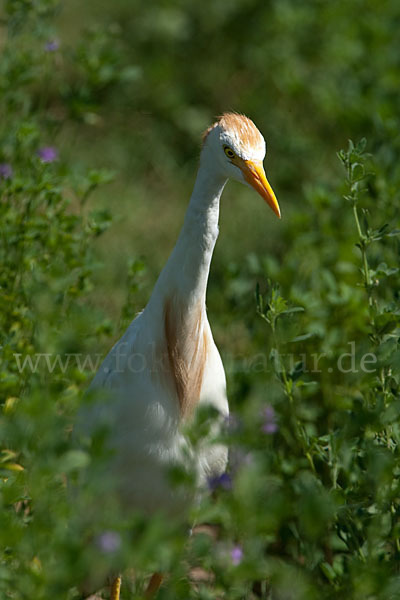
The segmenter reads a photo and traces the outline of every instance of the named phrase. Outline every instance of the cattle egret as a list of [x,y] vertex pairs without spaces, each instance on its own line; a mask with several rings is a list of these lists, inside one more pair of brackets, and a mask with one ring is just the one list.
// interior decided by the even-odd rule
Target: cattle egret
[[[221,194],[228,179],[232,178],[254,188],[280,218],[280,211],[275,195],[262,168],[266,147],[263,137],[251,120],[242,115],[227,112],[204,132],[197,177],[181,231],[176,244],[156,283],[147,306],[132,322],[123,336],[114,346],[103,362],[91,385],[90,390],[106,389],[107,400],[95,400],[86,419],[91,428],[105,421],[109,427],[113,466],[112,471],[122,505],[152,514],[161,510],[167,515],[183,514],[191,502],[187,494],[171,486],[167,470],[174,465],[188,466],[188,455],[199,489],[205,488],[207,480],[220,476],[226,468],[227,448],[222,445],[205,443],[188,452],[189,445],[181,426],[190,420],[198,405],[209,404],[216,408],[222,417],[229,415],[224,368],[212,335],[206,312],[206,292],[211,260],[218,233],[219,206]],[[157,574],[152,577],[148,590],[149,595],[157,591],[162,578]],[[121,580],[117,577],[112,586],[112,599],[118,600]]]

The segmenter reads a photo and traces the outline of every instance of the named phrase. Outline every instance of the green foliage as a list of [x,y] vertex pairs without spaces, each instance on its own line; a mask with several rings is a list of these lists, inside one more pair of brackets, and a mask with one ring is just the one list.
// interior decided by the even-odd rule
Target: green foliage
[[[97,23],[90,16],[91,1],[79,5],[72,28],[54,0],[3,2],[0,73],[0,406],[0,597],[20,599],[79,598],[81,589],[101,588],[110,572],[134,567],[137,579],[124,578],[122,598],[141,598],[145,575],[156,569],[170,574],[159,598],[227,598],[389,600],[400,595],[399,387],[400,383],[399,227],[398,2],[297,3],[293,0],[184,3],[178,0],[144,8],[140,2],[93,3]],[[178,197],[185,194],[184,160],[192,172],[200,132],[216,113],[233,108],[249,113],[273,143],[272,171],[284,217],[283,222],[268,225],[256,216],[245,228],[243,212],[237,217],[231,205],[210,278],[208,309],[226,367],[232,415],[221,437],[232,448],[228,474],[212,483],[213,493],[194,511],[197,522],[218,525],[217,540],[201,532],[191,538],[166,519],[121,516],[110,481],[101,477],[107,432],[99,430],[89,448],[78,447],[71,433],[75,412],[85,401],[82,396],[98,360],[141,307],[151,289],[153,273],[165,262],[169,241],[160,231],[174,232]],[[201,410],[188,435],[193,446],[213,436],[213,412]],[[128,202],[109,185],[119,167],[118,179],[134,180]],[[174,469],[170,480],[191,487],[191,475]],[[206,570],[204,583],[189,584],[188,572]],[[345,138],[365,138],[334,155]],[[77,16],[88,23],[82,32],[74,30]],[[115,276],[104,275],[118,263]],[[120,228],[126,220],[130,237]]]

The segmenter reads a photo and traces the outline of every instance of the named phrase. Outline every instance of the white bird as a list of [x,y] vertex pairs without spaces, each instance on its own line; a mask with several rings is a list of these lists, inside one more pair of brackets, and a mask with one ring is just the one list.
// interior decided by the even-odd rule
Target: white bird
[[[214,342],[206,312],[206,290],[213,250],[217,239],[220,197],[228,179],[232,178],[254,188],[280,218],[280,211],[276,198],[263,169],[266,146],[262,135],[250,119],[236,113],[226,113],[204,132],[198,173],[182,228],[176,244],[157,281],[147,306],[134,320],[104,360],[89,389],[106,388],[108,397],[97,400],[84,417],[91,430],[104,422],[110,430],[110,444],[114,451],[112,470],[120,499],[125,506],[148,512],[163,511],[167,514],[181,513],[191,502],[185,493],[172,487],[168,475],[168,469],[176,464],[188,467],[188,456],[191,456],[190,468],[194,470],[199,489],[204,488],[208,479],[222,475],[227,465],[227,450],[226,446],[205,443],[194,450],[190,449],[181,427],[193,416],[197,406],[207,403],[215,407],[222,416],[228,416],[225,373],[219,352]],[[120,578],[113,583],[112,598],[119,598]],[[150,592],[158,588],[161,578],[155,575],[150,584]]]

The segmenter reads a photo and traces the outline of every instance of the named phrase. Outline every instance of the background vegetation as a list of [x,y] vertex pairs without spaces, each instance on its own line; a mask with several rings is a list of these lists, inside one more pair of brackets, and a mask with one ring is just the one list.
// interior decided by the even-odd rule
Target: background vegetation
[[[144,577],[156,567],[171,574],[159,598],[376,599],[400,597],[399,382],[399,255],[400,119],[397,100],[400,83],[400,5],[394,0],[309,1],[207,0],[195,3],[167,0],[145,6],[137,0],[94,1],[8,0],[2,2],[0,29],[0,301],[1,305],[0,422],[0,597],[19,599],[78,598],[80,586],[100,587],[110,570],[132,565],[140,575],[123,586],[122,598],[140,598]],[[78,365],[74,357],[105,354],[147,299],[178,234],[195,175],[201,133],[221,111],[240,111],[252,117],[269,142],[266,168],[284,214],[279,223],[251,191],[230,183],[221,202],[221,232],[213,262],[208,295],[209,318],[226,367],[233,416],[225,433],[232,450],[229,475],[213,483],[214,496],[204,502],[196,519],[219,525],[218,540],[199,534],[191,541],[161,520],[125,522],[103,480],[87,487],[82,497],[71,499],[65,481],[77,481],[104,460],[100,439],[88,452],[76,447],[71,434],[73,418],[92,375],[91,361]],[[212,580],[189,586],[187,574],[202,568]],[[209,415],[200,415],[191,438],[207,427]],[[73,356],[68,364],[52,362],[55,355]]]

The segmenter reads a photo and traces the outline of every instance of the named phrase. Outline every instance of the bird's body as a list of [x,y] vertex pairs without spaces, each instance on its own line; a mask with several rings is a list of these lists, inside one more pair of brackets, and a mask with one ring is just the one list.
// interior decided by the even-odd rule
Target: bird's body
[[218,234],[219,200],[225,181],[217,180],[208,183],[206,190],[202,187],[202,196],[194,193],[177,243],[157,282],[147,306],[134,320],[103,362],[91,385],[91,389],[104,388],[109,391],[108,396],[95,406],[93,425],[100,420],[108,425],[111,435],[111,443],[117,450],[115,454],[117,482],[124,504],[150,512],[157,509],[182,512],[182,503],[187,507],[188,501],[184,496],[179,503],[176,490],[171,489],[167,475],[168,467],[175,465],[195,469],[200,488],[209,477],[215,477],[224,471],[227,459],[227,449],[219,445],[204,446],[197,456],[193,456],[181,431],[181,425],[191,417],[197,404],[206,403],[213,405],[223,416],[228,414],[225,375],[221,359],[213,339],[206,312],[205,297],[211,257]]
[[208,129],[204,137],[198,174],[182,229],[174,249],[159,277],[147,306],[134,320],[103,362],[91,385],[92,390],[103,388],[107,393],[92,405],[85,419],[90,430],[99,425],[107,424],[110,434],[114,465],[112,470],[121,499],[126,506],[151,512],[161,510],[171,514],[179,512],[190,504],[190,498],[170,485],[167,469],[176,464],[194,471],[199,489],[205,486],[207,479],[223,474],[227,461],[227,447],[205,442],[192,450],[181,428],[193,415],[198,405],[208,403],[217,409],[222,418],[228,415],[225,375],[221,359],[213,339],[206,312],[206,290],[213,250],[217,239],[220,197],[228,178],[233,177],[255,188],[279,216],[279,207],[264,174],[262,163],[265,153],[265,142],[253,122],[241,115],[226,114]]

